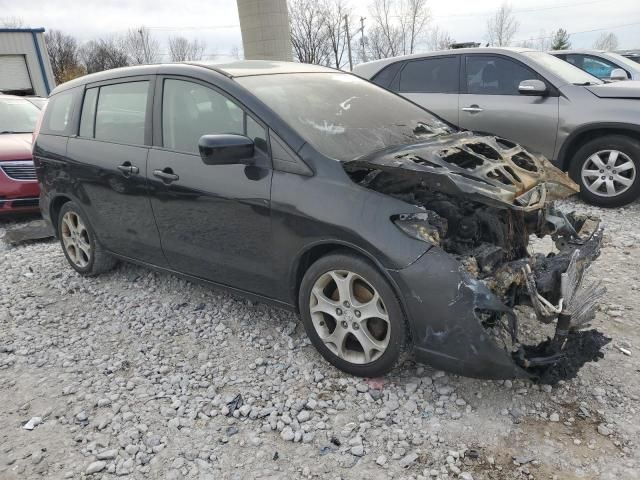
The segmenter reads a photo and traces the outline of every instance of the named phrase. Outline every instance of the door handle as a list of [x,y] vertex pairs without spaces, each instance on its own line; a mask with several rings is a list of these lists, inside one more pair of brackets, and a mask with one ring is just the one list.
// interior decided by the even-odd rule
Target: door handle
[[478,113],[483,111],[483,109],[477,105],[472,105],[468,107],[464,107],[460,110],[467,112],[474,113]]
[[138,174],[139,172],[139,168],[133,165],[129,162],[127,161],[117,167],[120,171],[126,175],[129,174]]
[[161,170],[155,170],[153,171],[153,175],[163,180],[164,182],[169,183],[179,180],[179,176],[173,172],[172,168],[166,167],[165,169]]

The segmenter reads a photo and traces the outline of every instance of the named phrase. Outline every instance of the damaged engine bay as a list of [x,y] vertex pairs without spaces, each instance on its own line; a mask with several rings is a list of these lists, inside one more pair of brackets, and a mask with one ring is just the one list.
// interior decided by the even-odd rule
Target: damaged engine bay
[[[599,255],[603,233],[597,218],[571,213],[566,214],[554,206],[553,202],[578,192],[579,187],[566,175],[541,156],[529,153],[514,143],[497,137],[458,132],[450,135],[440,135],[428,141],[384,150],[344,163],[344,168],[352,180],[362,186],[397,198],[420,208],[421,213],[403,214],[391,219],[399,228],[409,235],[443,250],[457,260],[469,289],[478,282],[484,284],[505,306],[500,309],[483,309],[481,302],[476,303],[474,316],[488,334],[510,355],[513,362],[531,378],[545,384],[574,377],[584,364],[604,357],[600,349],[611,340],[598,331],[586,329],[594,318],[596,304],[606,291],[600,284],[585,280],[587,268]],[[540,325],[555,325],[554,334],[538,344],[527,344],[520,338],[521,324],[515,309],[523,306],[533,309]],[[530,240],[531,236],[553,239],[557,252],[534,253]]]

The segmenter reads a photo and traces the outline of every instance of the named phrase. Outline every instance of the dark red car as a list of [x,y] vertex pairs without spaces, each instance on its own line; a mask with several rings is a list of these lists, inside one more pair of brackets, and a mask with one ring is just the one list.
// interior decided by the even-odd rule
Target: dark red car
[[40,114],[40,109],[30,102],[21,97],[6,95],[0,95],[0,215],[5,213],[38,211],[39,199],[39,189],[32,157],[32,138],[35,127]]

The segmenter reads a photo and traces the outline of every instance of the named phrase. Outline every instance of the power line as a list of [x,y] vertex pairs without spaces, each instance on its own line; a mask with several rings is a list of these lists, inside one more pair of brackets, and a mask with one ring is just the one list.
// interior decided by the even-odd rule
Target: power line
[[[633,23],[624,24],[613,26],[607,27],[588,30],[579,31],[571,32],[566,32],[570,35],[575,35],[579,34],[596,32],[601,31],[605,31],[632,26],[640,25],[640,22],[635,22]],[[544,39],[553,38],[553,34],[548,36],[537,37],[522,39],[512,41],[511,43],[514,43],[531,40],[540,40]]]
[[161,26],[157,26],[147,27],[148,29],[153,30],[165,30],[169,31],[192,30],[208,30],[240,28],[240,24],[231,24],[229,25],[207,26],[187,26],[179,27]]
[[[557,5],[545,7],[525,9],[518,9],[512,10],[512,13],[525,13],[543,11],[555,9],[575,7],[578,6],[588,5],[596,3],[601,3],[606,0],[593,0],[589,1],[569,4]],[[482,13],[482,12],[446,15],[435,15],[434,18],[444,19],[448,18],[469,17],[473,17],[494,15],[496,11],[492,11]]]

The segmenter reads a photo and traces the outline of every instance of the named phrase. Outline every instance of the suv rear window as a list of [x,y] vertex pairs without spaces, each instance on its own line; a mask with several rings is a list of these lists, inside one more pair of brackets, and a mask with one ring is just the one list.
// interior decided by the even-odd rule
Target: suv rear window
[[440,57],[417,60],[408,62],[404,68],[400,73],[400,82],[399,91],[407,93],[457,93],[459,81],[459,62],[458,57],[453,56],[451,57]]
[[145,126],[149,85],[149,81],[139,81],[135,82],[121,83],[100,87],[98,95],[95,124],[95,139],[109,141],[126,144],[143,145],[145,140]]

